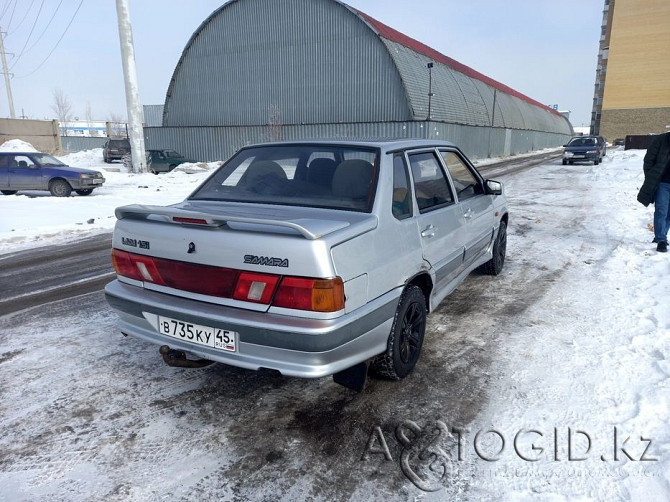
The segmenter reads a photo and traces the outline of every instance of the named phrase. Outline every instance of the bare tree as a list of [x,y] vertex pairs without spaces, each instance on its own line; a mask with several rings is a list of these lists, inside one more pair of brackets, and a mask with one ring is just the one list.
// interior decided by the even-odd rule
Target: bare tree
[[89,130],[89,135],[91,136],[95,136],[96,134],[92,124],[93,120],[93,116],[92,107],[90,101],[87,101],[86,105],[85,114],[85,118],[87,122]]
[[53,101],[51,108],[56,114],[63,130],[65,135],[67,135],[66,123],[70,121],[72,116],[72,106],[68,98],[60,88],[53,89]]

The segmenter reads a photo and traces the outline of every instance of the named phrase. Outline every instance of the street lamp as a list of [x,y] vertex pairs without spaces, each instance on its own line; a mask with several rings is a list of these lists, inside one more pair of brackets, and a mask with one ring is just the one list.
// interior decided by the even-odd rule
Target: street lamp
[[431,106],[432,98],[434,94],[432,91],[432,69],[434,65],[434,63],[432,62],[427,63],[427,67],[429,71],[429,81],[428,104],[428,115],[427,120],[431,120],[432,119],[431,112]]

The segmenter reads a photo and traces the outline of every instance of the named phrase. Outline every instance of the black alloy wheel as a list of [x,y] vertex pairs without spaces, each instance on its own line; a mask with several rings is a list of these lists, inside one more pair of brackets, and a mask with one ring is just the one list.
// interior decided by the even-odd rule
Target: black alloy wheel
[[371,368],[374,374],[393,380],[398,380],[407,376],[414,368],[419,358],[425,333],[427,312],[425,296],[419,286],[411,285],[406,288],[401,297],[395,315],[389,338],[386,352],[378,356],[373,360]]

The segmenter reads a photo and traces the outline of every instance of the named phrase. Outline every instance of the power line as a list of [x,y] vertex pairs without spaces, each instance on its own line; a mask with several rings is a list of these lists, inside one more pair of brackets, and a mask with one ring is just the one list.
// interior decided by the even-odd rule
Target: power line
[[6,27],[7,29],[8,31],[10,27],[13,19],[17,4],[18,4],[18,0],[14,0],[14,4],[10,18],[8,23]]
[[1,12],[0,15],[0,19],[3,17],[8,10],[10,5],[11,5],[12,1],[14,1],[15,5],[18,0],[8,0]]
[[[35,0],[31,0],[30,6],[29,6],[20,22],[19,23],[14,30],[10,33],[9,32],[9,27],[7,28],[8,32],[8,35],[15,33],[18,29],[23,23],[31,10]],[[11,20],[10,18],[10,22],[11,24]]]
[[20,59],[23,54],[33,32],[41,13],[42,9],[44,5],[44,0],[42,0],[37,15],[26,40],[19,54],[14,61],[11,68],[13,69]]
[[26,52],[30,52],[41,39],[48,29],[54,19],[60,8],[64,0],[60,0],[60,1],[49,21],[40,35],[35,41],[28,49]]
[[25,75],[14,77],[17,78],[24,78],[29,76],[35,73],[50,57],[56,49],[64,37],[71,25],[75,18],[83,3],[83,0],[81,0],[71,19],[65,29],[63,33],[47,56],[34,70],[29,73]]

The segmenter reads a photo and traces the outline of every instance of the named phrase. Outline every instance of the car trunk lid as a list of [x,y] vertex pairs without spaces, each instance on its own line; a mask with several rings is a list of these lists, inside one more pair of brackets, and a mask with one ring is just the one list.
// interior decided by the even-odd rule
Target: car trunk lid
[[[283,277],[334,278],[336,274],[330,251],[332,246],[373,229],[377,226],[377,218],[372,214],[309,208],[290,208],[249,204],[185,202],[174,206],[131,205],[118,208],[116,214],[118,219],[114,233],[113,248],[142,257],[156,257],[159,266],[186,268],[192,266],[212,267],[211,274],[201,271],[204,282],[219,275],[217,271],[225,269],[278,277],[279,282]],[[162,284],[144,280],[144,287],[182,296],[258,310],[268,310],[270,301],[244,303],[228,298],[215,298],[201,292],[210,291],[210,287],[193,287],[192,282],[184,279],[170,285],[167,290]],[[141,264],[151,274],[153,263]]]

